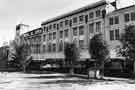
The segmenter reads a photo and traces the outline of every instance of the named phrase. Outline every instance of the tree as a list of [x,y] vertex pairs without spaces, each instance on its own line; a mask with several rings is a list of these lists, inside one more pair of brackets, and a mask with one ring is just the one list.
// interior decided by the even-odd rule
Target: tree
[[30,56],[31,52],[30,46],[28,42],[25,40],[23,36],[18,37],[17,39],[13,40],[12,44],[10,45],[9,54],[9,61],[11,61],[16,67],[24,70],[24,72],[27,66],[31,61],[32,57]]
[[65,65],[68,67],[70,67],[70,71],[72,75],[73,74],[73,70],[75,61],[79,58],[79,53],[78,49],[74,43],[65,43],[64,53],[65,57]]
[[101,34],[97,34],[90,40],[89,47],[89,53],[91,57],[92,58],[96,60],[97,62],[97,69],[99,66],[102,72],[101,73],[103,76],[104,72],[104,63],[109,57],[109,51],[107,42],[105,41],[103,35]]
[[123,55],[126,59],[127,63],[128,67],[127,65],[128,71],[129,69],[132,73],[133,69],[133,63],[135,60],[135,25],[128,25],[130,26],[126,26],[124,30],[124,32],[125,33],[121,34],[121,39],[120,40],[123,46],[120,53],[122,54],[122,57]]

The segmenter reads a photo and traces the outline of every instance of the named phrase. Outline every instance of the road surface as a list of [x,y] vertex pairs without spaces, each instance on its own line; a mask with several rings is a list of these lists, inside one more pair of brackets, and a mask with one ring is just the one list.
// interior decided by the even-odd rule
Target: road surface
[[32,74],[30,73],[12,72],[13,73],[2,72],[4,73],[0,73],[0,90],[135,90],[135,81],[133,80],[120,80],[108,81],[100,80],[89,80],[75,77],[67,76],[63,74],[55,73],[48,73],[50,72],[42,73],[43,74],[39,73]]

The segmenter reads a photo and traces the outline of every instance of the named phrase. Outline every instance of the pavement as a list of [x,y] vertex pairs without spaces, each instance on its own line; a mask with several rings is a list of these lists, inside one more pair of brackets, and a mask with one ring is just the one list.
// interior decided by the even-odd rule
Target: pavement
[[73,76],[65,74],[52,72],[36,72],[34,71],[29,73],[17,72],[9,72],[11,73],[6,72],[0,73],[0,90],[102,90],[122,90],[120,89],[127,90],[134,90],[135,88],[135,80],[127,80],[119,78],[112,78],[110,81],[110,78],[105,80],[106,79],[99,79],[101,80],[95,79],[85,79],[76,75]]

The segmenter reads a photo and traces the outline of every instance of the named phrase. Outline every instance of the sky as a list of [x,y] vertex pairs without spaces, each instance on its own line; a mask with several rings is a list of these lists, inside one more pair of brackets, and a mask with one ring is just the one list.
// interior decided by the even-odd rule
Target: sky
[[[3,45],[3,42],[8,42],[9,40],[13,40],[15,35],[15,28],[16,24],[23,23],[31,26],[32,27],[40,27],[41,23],[42,22],[46,20],[57,16],[71,11],[86,5],[91,4],[95,2],[99,1],[101,0],[0,0],[0,46]],[[127,5],[127,1],[131,1],[132,2],[134,0],[121,0],[122,5]],[[110,0],[113,1],[115,0]]]

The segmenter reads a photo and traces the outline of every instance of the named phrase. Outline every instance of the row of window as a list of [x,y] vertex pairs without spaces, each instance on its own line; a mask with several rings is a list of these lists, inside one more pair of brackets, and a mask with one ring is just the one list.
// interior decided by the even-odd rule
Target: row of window
[[[80,36],[81,35],[84,35],[84,26],[80,26],[78,27],[74,27],[73,30],[73,36],[77,36],[78,35],[78,31]],[[79,28],[79,31],[78,30]]]
[[[101,32],[101,21],[98,22],[89,24],[89,31],[90,33],[94,33],[94,31],[99,32]],[[96,27],[96,31],[95,28],[94,27]]]
[[[78,27],[74,27],[73,30],[73,36],[77,36],[78,34],[78,28],[79,30],[79,35],[84,35],[84,26],[80,26]],[[70,36],[69,35],[69,29],[65,29],[64,31],[60,30],[62,31],[59,31],[59,37],[61,38]],[[49,33],[48,39],[50,40],[54,39],[52,40],[56,39],[56,32],[52,32],[54,33]],[[43,35],[43,40],[46,41],[47,36],[45,35],[47,34]]]
[[37,36],[35,37],[29,38],[28,42],[31,44],[35,42],[36,43],[40,43],[41,41],[41,36]]
[[31,52],[35,54],[41,53],[41,48],[40,44],[35,44],[37,45],[31,45]]
[[109,25],[119,24],[119,16],[114,16],[116,17],[110,17],[109,20]]
[[[48,25],[50,26],[44,27],[44,31],[47,31],[48,33],[48,30],[57,29],[61,28],[65,26],[72,26],[72,23],[85,22],[83,21],[87,22],[89,18],[90,19],[94,18],[94,12],[90,12],[89,15],[83,15],[83,14],[77,17],[78,16],[74,17],[72,17],[74,18],[70,20],[66,19],[65,21],[60,21],[60,23],[55,24],[57,23],[52,24]],[[96,15],[95,16],[97,17],[101,16],[101,10],[100,9],[95,12]]]
[[[98,32],[101,32],[101,21],[97,22],[89,24],[89,31],[90,33],[94,33],[94,31]],[[78,27],[73,27],[72,30],[73,30],[72,33],[73,31],[73,36],[78,36],[78,33],[80,35],[84,35],[85,29],[86,28],[82,25]],[[59,37],[61,38],[70,36],[69,35],[69,29],[67,29],[63,31],[61,31],[63,30],[59,31]],[[52,40],[56,39],[56,32],[52,32],[54,33],[49,33],[48,39],[50,40],[54,39]],[[43,37],[44,42],[45,41],[47,37],[46,36],[45,34]],[[94,28],[95,27],[97,28]],[[94,29],[95,29],[96,30],[94,30]]]
[[[49,43],[48,45],[43,45],[43,53],[48,52],[56,52],[56,44],[53,44]],[[74,42],[77,46],[78,42],[79,44],[80,49],[83,49],[84,47],[84,40],[78,40],[80,41],[74,40]],[[59,44],[58,51],[60,52],[64,50],[64,42],[62,40]]]
[[[131,21],[135,21],[135,12],[130,12],[132,13],[128,13],[124,14],[124,21],[127,22]],[[109,20],[109,25],[119,24],[119,16],[113,16],[115,17],[110,17]]]
[[135,21],[135,12],[130,12],[132,13],[128,13],[124,14],[124,21],[127,22],[131,20],[131,21]]

